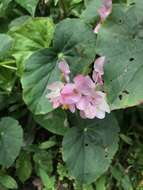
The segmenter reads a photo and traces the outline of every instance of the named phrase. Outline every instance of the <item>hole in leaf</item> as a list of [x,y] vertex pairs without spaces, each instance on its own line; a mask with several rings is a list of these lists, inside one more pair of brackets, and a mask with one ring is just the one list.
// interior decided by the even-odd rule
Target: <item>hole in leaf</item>
[[85,146],[88,147],[88,144],[86,142]]
[[134,58],[130,58],[129,61],[134,61],[135,59]]
[[121,95],[119,95],[119,99],[122,100],[123,96]]
[[121,91],[126,94],[128,94],[130,93],[126,90]]
[[122,22],[121,18],[119,21],[120,25]]
[[133,2],[129,4],[132,6],[135,5],[135,2]]

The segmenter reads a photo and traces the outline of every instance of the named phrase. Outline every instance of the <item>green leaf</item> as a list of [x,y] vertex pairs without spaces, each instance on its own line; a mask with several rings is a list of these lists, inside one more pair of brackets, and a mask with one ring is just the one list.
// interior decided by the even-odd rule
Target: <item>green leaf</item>
[[103,3],[102,0],[88,0],[86,3],[86,9],[82,12],[81,17],[83,19],[88,23],[95,23],[95,22],[99,16],[99,15],[98,11],[100,7],[101,7]]
[[53,133],[60,135],[64,135],[67,130],[67,126],[68,126],[66,115],[63,111],[59,110],[56,110],[48,114],[44,115],[39,115],[35,116],[35,120],[43,127]]
[[8,175],[4,174],[0,174],[0,184],[6,188],[11,189],[17,189],[18,187],[16,182],[15,179]]
[[106,190],[106,178],[107,177],[103,176],[97,180],[96,183],[96,190]]
[[26,61],[31,54],[37,50],[43,49],[44,48],[49,47],[53,38],[54,30],[54,25],[51,19],[47,18],[34,18],[28,17],[24,16],[26,17],[21,17],[17,19],[13,22],[11,23],[11,27],[9,33],[9,34],[14,40],[13,51],[13,55],[15,58],[17,63],[18,69],[19,74],[22,74],[25,61]]
[[73,126],[77,126],[70,129],[65,136],[63,142],[63,158],[66,163],[69,170],[69,174],[74,177],[81,183],[90,183],[98,179],[109,167],[111,163],[112,159],[116,152],[118,148],[118,137],[119,129],[118,124],[116,120],[113,116],[114,115],[109,115],[103,120],[97,120],[99,119],[91,120],[75,120],[72,124]]
[[39,0],[29,0],[31,1],[27,0],[15,0],[18,4],[24,8],[34,17],[37,5],[38,5]]
[[119,164],[119,167],[112,167],[111,170],[112,175],[123,188],[123,190],[133,190],[133,185],[132,187],[131,181],[124,168]]
[[12,46],[12,43],[13,41],[11,37],[5,34],[0,34],[0,58],[6,55],[7,55],[7,54],[10,50]]
[[20,149],[22,145],[23,140],[22,137],[22,129],[17,120],[14,119],[9,117],[5,117],[1,119],[0,124],[0,164],[6,167],[9,167],[15,160],[19,153]]
[[16,162],[16,173],[21,182],[25,182],[31,175],[32,171],[32,164],[30,159],[30,155],[24,152],[22,152]]
[[36,168],[40,168],[42,169],[50,175],[51,175],[51,174],[53,170],[52,159],[52,155],[51,151],[46,151],[42,150],[44,151],[40,151],[34,154],[33,159],[35,163]]
[[[9,70],[11,69],[6,68],[2,67],[4,68],[0,67],[0,87],[3,91],[4,90],[8,92],[11,92],[12,89],[16,78],[15,73],[16,72]],[[1,67],[1,63],[0,61],[0,65]],[[4,64],[3,66],[5,66]]]
[[49,176],[43,169],[39,168],[39,176],[40,176],[44,186],[45,186],[47,190],[55,190],[55,178],[53,177],[49,177]]
[[58,67],[58,58],[62,55],[66,59],[69,64],[73,74],[75,74],[83,72],[85,68],[89,66],[94,60],[95,56],[95,36],[91,28],[83,22],[78,19],[66,19],[58,24],[56,27],[54,39],[53,44],[53,49],[45,49],[37,52],[32,55],[27,61],[25,71],[22,78],[22,84],[24,91],[24,100],[27,105],[32,112],[36,114],[46,114],[53,109],[51,104],[46,97],[47,91],[47,86],[53,82],[57,81],[61,79],[61,74]]
[[107,62],[105,65],[105,78],[104,76],[105,84],[105,91],[107,92],[109,101],[112,109],[117,109],[129,107],[134,106],[140,104],[143,100],[143,90],[142,86],[143,76],[142,74],[143,70],[143,56],[142,52],[143,46],[143,28],[142,24],[143,20],[143,10],[141,18],[137,13],[136,15],[137,9],[141,15],[140,9],[138,7],[142,1],[136,1],[135,5],[126,6],[116,5],[113,6],[113,12],[107,21],[102,26],[98,35],[97,42],[97,52],[98,54],[106,56]]
[[48,149],[54,147],[57,143],[56,138],[57,137],[53,136],[50,138],[48,139],[50,140],[42,142],[39,146],[40,149],[45,150],[43,149]]

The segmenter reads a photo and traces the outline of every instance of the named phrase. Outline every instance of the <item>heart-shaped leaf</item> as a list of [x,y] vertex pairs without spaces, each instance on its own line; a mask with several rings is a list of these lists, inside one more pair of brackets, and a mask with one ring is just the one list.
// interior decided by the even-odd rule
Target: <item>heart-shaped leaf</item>
[[9,167],[15,160],[19,153],[20,149],[22,145],[23,140],[22,138],[23,134],[21,126],[18,124],[17,120],[14,119],[9,117],[5,117],[1,119],[0,124],[0,164],[4,166]]
[[47,89],[47,85],[51,84],[51,83],[61,79],[61,74],[58,67],[58,57],[64,57],[69,64],[73,75],[83,72],[85,68],[89,66],[94,60],[95,56],[95,43],[96,39],[91,28],[79,19],[66,19],[58,24],[56,27],[54,39],[53,44],[53,49],[45,49],[37,52],[32,55],[27,61],[25,71],[22,78],[22,84],[24,91],[24,99],[26,103],[29,107],[31,111],[38,115],[39,114],[46,114],[51,111],[52,111],[52,107],[50,102],[46,97]]
[[74,127],[70,129],[69,130],[65,136],[63,142],[63,158],[66,163],[69,170],[70,175],[74,176],[80,183],[90,183],[94,181],[102,175],[109,167],[111,163],[112,159],[118,148],[118,137],[119,129],[118,124],[116,120],[113,116],[112,114],[107,116],[104,120],[97,120],[99,119],[91,120],[82,120],[76,119],[73,124],[73,117],[72,120],[72,124]]
[[98,35],[97,44],[97,50],[98,54],[106,56],[107,62],[105,66],[105,88],[107,92],[109,101],[112,109],[117,109],[129,107],[137,105],[143,101],[143,90],[142,86],[143,76],[142,74],[143,70],[143,56],[142,52],[143,48],[143,10],[141,18],[137,13],[136,15],[137,9],[141,15],[139,6],[142,1],[135,0],[136,3],[129,6],[124,5],[117,5],[113,6],[113,12],[106,23],[103,24]]

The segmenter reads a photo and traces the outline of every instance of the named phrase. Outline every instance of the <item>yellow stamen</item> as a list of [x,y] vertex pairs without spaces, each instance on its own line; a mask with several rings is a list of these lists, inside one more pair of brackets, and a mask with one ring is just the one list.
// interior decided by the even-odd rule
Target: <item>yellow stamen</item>
[[66,110],[70,107],[68,105],[64,104],[62,107],[62,109]]

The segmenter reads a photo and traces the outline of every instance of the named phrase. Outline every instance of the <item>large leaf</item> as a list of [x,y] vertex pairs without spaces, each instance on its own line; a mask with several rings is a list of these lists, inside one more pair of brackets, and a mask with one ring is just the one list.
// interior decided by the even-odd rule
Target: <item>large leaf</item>
[[10,36],[14,38],[13,53],[13,55],[16,59],[19,72],[22,73],[24,64],[26,59],[34,52],[37,50],[49,47],[50,44],[52,39],[53,39],[54,29],[54,25],[51,19],[47,18],[37,18],[33,19],[25,16],[26,17],[21,17],[12,22],[10,26],[11,26],[9,33]]
[[90,183],[94,181],[102,175],[109,167],[111,163],[112,159],[118,148],[118,137],[119,129],[118,124],[116,120],[113,116],[112,114],[106,117],[106,119],[102,120],[94,119],[96,120],[78,120],[72,121],[72,125],[75,126],[68,131],[64,138],[63,143],[63,158],[66,163],[69,170],[70,175],[74,176],[80,183]]
[[56,110],[48,114],[44,115],[39,115],[35,116],[35,120],[43,127],[53,133],[60,135],[64,135],[67,130],[66,125],[67,123],[66,114],[60,110]]
[[39,1],[40,0],[29,0],[31,1],[27,0],[14,0],[24,8],[33,16],[35,15],[36,8]]
[[22,145],[23,140],[22,137],[22,129],[18,123],[17,120],[14,119],[9,117],[5,117],[1,119],[0,124],[0,164],[4,166],[9,167],[15,160],[19,153],[20,149]]
[[141,5],[140,1],[136,1],[136,5],[124,6],[118,5],[113,7],[113,12],[107,22],[102,26],[98,35],[97,44],[97,52],[101,55],[106,56],[107,62],[105,66],[105,88],[107,92],[110,104],[112,109],[124,108],[136,105],[143,101],[143,90],[142,85],[143,77],[142,72],[143,74],[143,53],[142,55],[143,47],[143,10],[142,13],[142,17],[140,17],[136,14],[137,10],[141,10],[137,7],[138,3]]
[[37,52],[32,55],[27,61],[25,70],[24,74],[22,78],[22,84],[24,91],[24,99],[26,103],[29,107],[31,111],[32,111],[36,114],[45,114],[52,111],[52,107],[47,98],[46,97],[47,89],[47,85],[57,80],[60,80],[61,76],[58,66],[58,58],[62,56],[66,59],[69,64],[73,74],[81,73],[84,69],[84,68],[89,66],[89,64],[93,62],[95,55],[95,36],[93,33],[91,28],[83,22],[78,19],[66,19],[57,25],[54,38],[53,47],[52,49],[45,49]]

